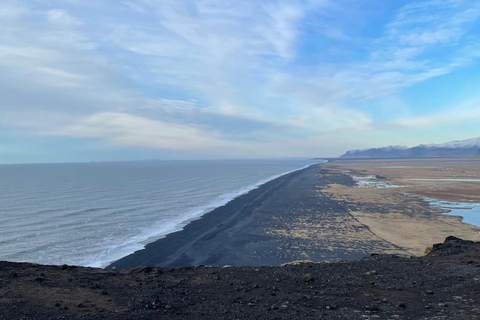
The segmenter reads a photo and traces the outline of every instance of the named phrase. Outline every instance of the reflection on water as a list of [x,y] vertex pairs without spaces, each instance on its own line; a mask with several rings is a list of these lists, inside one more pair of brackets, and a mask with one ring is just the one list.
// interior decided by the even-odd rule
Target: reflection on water
[[374,175],[370,175],[363,177],[355,176],[351,176],[356,182],[356,186],[362,188],[398,188],[402,186],[395,185],[384,181],[383,181],[376,176]]
[[474,225],[480,227],[480,203],[451,202],[447,201],[429,198],[423,198],[427,201],[433,206],[439,207],[444,210],[444,214],[463,217],[463,222]]

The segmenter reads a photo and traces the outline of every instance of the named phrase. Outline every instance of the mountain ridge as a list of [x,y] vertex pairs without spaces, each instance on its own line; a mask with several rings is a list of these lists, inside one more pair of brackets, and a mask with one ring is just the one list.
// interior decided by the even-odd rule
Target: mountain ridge
[[342,158],[408,158],[437,157],[441,158],[452,157],[473,157],[480,153],[480,137],[462,140],[457,140],[439,144],[421,144],[417,146],[409,148],[404,146],[390,146],[375,148],[350,150],[339,157]]

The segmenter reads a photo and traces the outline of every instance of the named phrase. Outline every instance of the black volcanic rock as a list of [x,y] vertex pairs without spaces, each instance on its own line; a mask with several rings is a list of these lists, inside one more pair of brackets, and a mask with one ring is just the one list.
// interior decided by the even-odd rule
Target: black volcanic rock
[[446,256],[457,255],[466,252],[474,243],[473,241],[465,240],[452,236],[450,236],[445,239],[444,243],[434,244],[430,252],[426,255],[431,257],[438,256]]
[[[0,319],[114,319],[118,320],[135,319],[332,319],[441,319],[459,320],[478,319],[480,268],[480,243],[449,236],[443,244],[436,244],[427,256],[407,258],[391,255],[374,255],[357,260],[334,263],[296,263],[273,267],[232,267],[226,268],[202,266],[175,268],[142,267],[134,269],[112,270],[68,266],[68,268],[22,263],[0,262]],[[43,281],[34,281],[41,277]]]

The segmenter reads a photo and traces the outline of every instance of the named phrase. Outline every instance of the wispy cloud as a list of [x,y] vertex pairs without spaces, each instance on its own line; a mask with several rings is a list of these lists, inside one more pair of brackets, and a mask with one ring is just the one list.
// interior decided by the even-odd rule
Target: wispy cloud
[[440,111],[432,115],[399,119],[392,121],[389,125],[398,127],[417,128],[438,126],[440,127],[445,124],[457,123],[465,121],[470,121],[476,119],[480,119],[480,97],[474,98],[454,106],[446,110]]
[[[365,101],[391,94],[476,63],[479,54],[478,35],[469,31],[480,16],[480,4],[464,0],[440,0],[410,1],[404,7],[396,3],[388,21],[376,22],[374,33],[361,30],[376,16],[354,0],[342,2],[327,0],[232,1],[186,0],[63,1],[5,0],[0,3],[0,73],[0,111],[4,116],[2,122],[22,129],[71,137],[98,139],[116,144],[162,149],[241,148],[271,154],[275,146],[284,145],[285,155],[305,154],[313,149],[300,141],[327,146],[326,139],[348,140],[348,134],[378,130],[375,112],[365,106]],[[431,115],[396,120],[395,126],[430,125],[448,117],[433,110]],[[43,126],[25,118],[29,114],[58,115]],[[390,6],[379,0],[377,6]]]
[[208,132],[204,130],[190,126],[173,124],[120,113],[111,113],[99,113],[82,120],[78,124],[67,127],[60,131],[54,132],[57,135],[85,138],[100,138],[112,143],[125,145],[157,148],[174,149],[199,149],[207,147],[219,147],[228,145],[228,141],[221,141],[216,132]]
[[[334,79],[343,86],[335,99],[349,98],[353,100],[360,100],[373,98],[396,92],[429,79],[450,73],[458,68],[466,66],[472,62],[471,58],[478,57],[478,49],[471,45],[472,39],[459,43],[473,22],[477,21],[480,16],[480,4],[461,0],[449,0],[443,1],[432,0],[413,2],[400,9],[390,23],[385,26],[383,36],[372,40],[369,44],[372,49],[368,58],[362,61],[330,67],[329,71],[320,69],[324,75],[318,81],[321,86],[331,86],[326,78]],[[442,49],[442,54],[432,59],[428,52]]]

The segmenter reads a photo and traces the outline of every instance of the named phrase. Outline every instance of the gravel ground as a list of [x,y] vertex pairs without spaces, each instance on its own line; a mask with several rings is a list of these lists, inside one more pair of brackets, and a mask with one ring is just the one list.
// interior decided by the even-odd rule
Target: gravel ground
[[437,244],[427,256],[408,258],[391,255],[374,255],[358,260],[334,263],[294,263],[276,267],[209,267],[205,266],[174,268],[143,267],[123,270],[112,270],[66,266],[50,266],[22,263],[0,262],[0,319],[478,319],[480,315],[480,244],[450,237],[442,244]]

